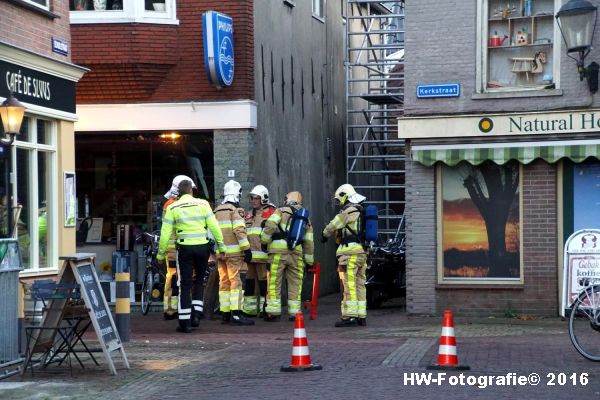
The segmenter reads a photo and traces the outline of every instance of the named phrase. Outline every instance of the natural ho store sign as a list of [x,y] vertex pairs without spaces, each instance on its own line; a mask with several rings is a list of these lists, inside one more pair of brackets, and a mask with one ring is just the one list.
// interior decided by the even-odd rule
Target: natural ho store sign
[[564,271],[563,288],[561,315],[565,316],[566,311],[573,303],[581,291],[592,281],[596,280],[600,282],[600,230],[596,229],[584,229],[573,233],[568,239],[565,245],[564,256]]

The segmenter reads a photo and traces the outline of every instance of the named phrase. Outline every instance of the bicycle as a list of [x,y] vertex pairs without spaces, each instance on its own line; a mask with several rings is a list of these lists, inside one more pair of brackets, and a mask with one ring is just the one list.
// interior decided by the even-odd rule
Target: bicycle
[[147,315],[150,309],[153,299],[162,299],[163,289],[162,283],[166,280],[164,273],[156,260],[156,255],[158,251],[159,233],[156,231],[151,233],[145,232],[136,237],[136,241],[142,239],[146,240],[143,246],[143,251],[146,258],[146,267],[142,284],[141,299],[141,310],[143,315]]
[[584,288],[580,293],[575,301],[572,305],[569,320],[569,335],[572,343],[578,352],[586,358],[592,361],[600,361],[600,279],[584,279],[581,283]]

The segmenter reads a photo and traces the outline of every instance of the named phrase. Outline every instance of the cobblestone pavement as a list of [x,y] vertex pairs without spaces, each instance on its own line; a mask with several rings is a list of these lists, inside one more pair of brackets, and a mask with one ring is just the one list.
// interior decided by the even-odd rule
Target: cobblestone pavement
[[[321,298],[318,320],[305,320],[312,362],[324,366],[322,371],[283,373],[279,368],[290,363],[293,322],[267,323],[259,320],[254,327],[223,326],[217,321],[202,321],[201,327],[189,335],[175,334],[175,321],[163,321],[159,312],[147,316],[133,315],[131,341],[124,346],[132,369],[125,370],[118,355],[113,356],[120,373],[115,377],[110,375],[102,358],[99,368],[88,362],[84,370],[74,364],[72,376],[66,366],[53,366],[21,377],[11,377],[0,382],[0,399],[124,398],[193,399],[318,399],[398,399],[434,399],[491,398],[498,399],[572,399],[578,396],[600,399],[600,364],[589,362],[577,354],[569,341],[566,323],[558,318],[523,321],[515,319],[455,319],[459,361],[472,369],[463,373],[464,386],[460,384],[460,372],[428,371],[426,367],[436,361],[441,327],[440,317],[409,317],[397,306],[370,311],[367,327],[339,329],[332,326],[338,317],[339,294]],[[513,377],[509,373],[533,379],[530,374],[539,373],[540,385],[489,386],[482,389],[465,383],[479,383],[482,387],[486,375]],[[417,380],[427,378],[429,372],[432,378],[442,377],[445,381],[428,385]]]

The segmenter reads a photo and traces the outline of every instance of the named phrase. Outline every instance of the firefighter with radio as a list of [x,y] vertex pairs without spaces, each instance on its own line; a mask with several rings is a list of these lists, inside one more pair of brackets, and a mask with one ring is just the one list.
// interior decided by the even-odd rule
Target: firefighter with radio
[[308,209],[302,207],[302,196],[300,192],[295,191],[287,194],[285,200],[285,205],[276,209],[266,222],[261,234],[261,241],[263,250],[268,251],[270,266],[268,282],[267,300],[265,321],[279,321],[281,313],[281,287],[284,273],[287,279],[288,293],[288,312],[290,321],[295,320],[295,314],[301,311],[301,299],[302,283],[305,267],[311,267],[314,261],[313,229],[309,219]]
[[[250,191],[249,196],[252,208],[246,215],[246,230],[252,253],[252,260],[248,265],[244,293],[243,311],[247,316],[254,317],[260,314],[264,314],[264,308],[266,300],[267,284],[267,268],[269,261],[268,254],[262,251],[261,246],[260,236],[263,226],[268,218],[272,215],[276,207],[269,200],[269,193],[267,188],[262,185],[257,185]],[[255,294],[257,284],[259,293]]]
[[215,208],[215,214],[222,232],[226,249],[225,254],[220,255],[218,261],[219,283],[219,300],[223,323],[229,323],[233,325],[254,325],[254,321],[247,319],[242,310],[243,294],[243,285],[247,268],[246,263],[252,262],[252,252],[246,233],[245,212],[239,205],[242,192],[242,187],[237,181],[231,180],[224,185],[223,198],[222,204]]
[[178,319],[179,324],[176,330],[183,333],[191,333],[191,327],[198,327],[203,303],[203,280],[209,257],[209,242],[207,233],[208,229],[214,238],[220,252],[226,252],[222,234],[217,220],[209,204],[206,200],[194,198],[192,195],[193,181],[184,178],[178,186],[179,199],[168,206],[165,211],[162,223],[158,253],[156,258],[159,263],[164,263],[168,246],[174,232],[176,236],[175,242],[177,253],[177,271],[179,287]]
[[360,236],[362,203],[367,199],[356,192],[353,186],[349,184],[343,184],[336,191],[334,197],[336,204],[341,206],[340,212],[328,223],[322,234],[322,243],[327,242],[329,236],[335,233],[342,239],[335,254],[338,260],[338,271],[343,287],[343,295],[341,305],[342,319],[334,324],[337,327],[366,326],[366,290],[365,286],[366,276],[367,256]]

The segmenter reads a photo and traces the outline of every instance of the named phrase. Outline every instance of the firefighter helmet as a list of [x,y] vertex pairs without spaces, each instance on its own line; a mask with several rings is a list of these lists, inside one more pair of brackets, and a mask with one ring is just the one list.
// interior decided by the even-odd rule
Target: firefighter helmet
[[234,203],[239,203],[240,198],[242,193],[242,186],[236,180],[230,180],[224,185],[224,189],[223,193],[225,202],[230,201]]
[[292,204],[301,205],[302,203],[302,197],[301,193],[297,191],[293,191],[288,193],[285,198],[285,204],[288,205],[294,205]]
[[357,193],[352,185],[348,184],[343,184],[337,189],[334,195],[334,199],[337,203],[341,205],[345,205],[348,200],[353,203],[359,204],[367,198]]
[[268,190],[265,186],[261,185],[257,185],[250,191],[249,196],[256,196],[261,198],[261,203],[266,205],[269,201],[269,194]]
[[192,182],[192,188],[196,188],[195,184],[191,178],[185,175],[179,175],[175,177],[174,177],[172,182],[172,186],[171,187],[167,193],[165,193],[164,197],[168,199],[172,197],[177,197],[179,194],[179,184],[183,181],[187,180]]

